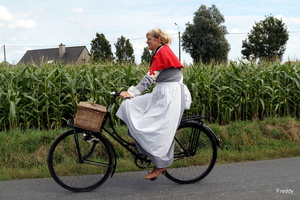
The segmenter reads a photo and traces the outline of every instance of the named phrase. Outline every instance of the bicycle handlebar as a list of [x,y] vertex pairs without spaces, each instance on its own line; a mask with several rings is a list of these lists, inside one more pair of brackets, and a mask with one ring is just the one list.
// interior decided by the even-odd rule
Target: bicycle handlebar
[[120,96],[120,93],[122,92],[111,92],[110,95],[114,96],[117,97],[115,96]]
[[[120,96],[121,92],[111,92],[110,94],[115,97]],[[126,97],[125,99],[132,99],[130,97]]]

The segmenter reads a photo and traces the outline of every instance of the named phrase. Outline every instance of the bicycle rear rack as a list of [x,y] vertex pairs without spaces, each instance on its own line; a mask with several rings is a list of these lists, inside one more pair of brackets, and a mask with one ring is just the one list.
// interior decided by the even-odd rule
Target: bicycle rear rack
[[203,122],[204,121],[200,120],[206,118],[202,115],[197,115],[195,116],[188,116],[182,117],[181,123],[182,122],[195,122],[200,123],[201,126],[203,124]]
[[[204,122],[201,120],[205,118],[205,116],[201,115],[197,115],[195,116],[188,116],[182,117],[181,123],[186,122],[195,122],[199,124],[201,126],[202,126]],[[220,147],[220,137],[219,139],[213,131],[211,131],[211,132],[215,139],[218,147]]]
[[80,129],[85,131],[95,133],[93,134],[98,133],[100,132],[95,132],[95,131],[80,127],[74,125],[74,120],[72,119],[68,119],[67,121],[67,125],[76,129]]

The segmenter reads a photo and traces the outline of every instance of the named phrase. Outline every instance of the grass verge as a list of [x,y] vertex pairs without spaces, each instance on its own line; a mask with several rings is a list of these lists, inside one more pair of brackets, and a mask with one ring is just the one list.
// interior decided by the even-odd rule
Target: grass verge
[[[300,156],[300,122],[293,118],[273,118],[260,121],[247,121],[233,122],[225,126],[214,124],[209,125],[216,133],[221,140],[221,146],[218,152],[217,164],[240,162],[283,158]],[[46,161],[48,150],[51,144],[58,135],[66,131],[68,129],[58,129],[50,131],[45,131],[29,130],[25,131],[17,130],[6,132],[0,132],[0,181],[22,179],[41,178],[50,177],[48,170]],[[141,169],[138,169],[133,162],[133,157],[115,141],[111,140],[115,148],[118,159],[116,172],[136,171]],[[129,139],[126,135],[126,127],[120,127],[116,130],[121,133],[125,138]]]

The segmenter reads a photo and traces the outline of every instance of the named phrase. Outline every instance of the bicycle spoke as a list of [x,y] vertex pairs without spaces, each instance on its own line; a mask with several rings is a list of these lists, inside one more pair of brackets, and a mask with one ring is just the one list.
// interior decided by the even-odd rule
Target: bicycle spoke
[[85,140],[81,137],[83,133],[70,130],[58,137],[51,147],[48,156],[48,166],[51,174],[55,181],[63,187],[69,190],[76,191],[88,191],[94,189],[102,184],[109,176],[112,172],[115,166],[114,161],[114,154],[113,154],[110,146],[103,140],[97,139],[97,141],[90,142]]
[[108,167],[112,167],[114,166],[110,166],[110,165],[106,163],[98,162],[90,160],[86,160],[82,162],[85,164],[89,164],[97,166]]
[[204,125],[200,126],[200,125],[196,123],[186,122],[179,127],[177,132],[175,136],[174,159],[174,163],[170,166],[166,173],[166,177],[173,181],[180,183],[193,183],[198,181],[202,179],[208,175],[212,169],[215,163],[217,155],[217,148],[215,140],[213,136],[210,132],[210,129]]

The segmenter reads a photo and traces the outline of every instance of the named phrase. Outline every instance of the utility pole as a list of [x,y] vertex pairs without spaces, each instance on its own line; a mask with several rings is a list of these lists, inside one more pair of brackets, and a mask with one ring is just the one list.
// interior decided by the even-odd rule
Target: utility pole
[[6,54],[5,45],[3,45],[4,53],[4,62],[6,62]]
[[181,61],[181,42],[180,37],[179,24],[178,26],[176,22],[173,24],[177,25],[178,29],[179,45],[179,61]]

